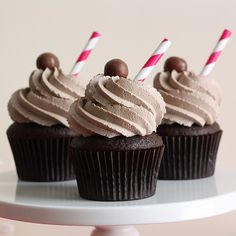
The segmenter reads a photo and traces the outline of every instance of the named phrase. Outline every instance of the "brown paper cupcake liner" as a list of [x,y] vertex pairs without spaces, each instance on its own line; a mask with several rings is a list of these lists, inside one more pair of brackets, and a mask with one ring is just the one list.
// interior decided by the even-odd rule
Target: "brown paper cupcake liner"
[[61,138],[29,139],[8,137],[10,143],[14,158],[16,168],[18,176],[20,180],[29,181],[43,182],[54,181],[61,181],[66,180],[75,179],[74,170],[70,159],[68,153],[68,146],[72,138],[67,137],[65,138],[59,137]]
[[222,134],[221,130],[215,133],[206,135],[198,135],[188,136],[190,135],[182,136],[162,136],[165,149],[162,162],[161,164],[158,178],[165,180],[182,180],[203,178],[211,176],[214,174],[217,154],[218,149],[220,141]]
[[81,197],[92,200],[105,201],[122,201],[146,198],[152,196],[156,190],[156,184],[160,165],[163,153],[164,147],[163,144],[161,147],[155,148],[137,150],[121,151],[90,151],[77,149],[70,146],[70,156],[72,159],[77,179],[78,189]]

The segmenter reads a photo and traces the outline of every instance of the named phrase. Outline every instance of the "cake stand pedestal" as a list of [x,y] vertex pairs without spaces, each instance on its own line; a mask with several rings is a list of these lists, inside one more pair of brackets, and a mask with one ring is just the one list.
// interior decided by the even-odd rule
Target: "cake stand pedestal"
[[176,222],[197,219],[214,216],[236,210],[236,171],[228,169],[227,170],[217,169],[215,176],[205,179],[182,181],[158,181],[156,195],[146,199],[133,201],[113,202],[107,202],[91,201],[80,198],[77,188],[76,181],[71,181],[48,183],[35,183],[18,181],[15,172],[8,172],[0,174],[0,217],[15,220],[36,223],[58,225],[91,226],[96,226],[91,236],[138,236],[138,231],[131,225]]
[[133,226],[106,226],[100,227],[102,226],[96,226],[91,235],[92,236],[139,236],[139,234],[135,227]]

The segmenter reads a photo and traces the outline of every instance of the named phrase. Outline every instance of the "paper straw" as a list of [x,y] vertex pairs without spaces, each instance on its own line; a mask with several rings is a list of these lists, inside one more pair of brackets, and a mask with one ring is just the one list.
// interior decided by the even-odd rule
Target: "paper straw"
[[99,40],[101,36],[101,34],[97,32],[93,32],[86,45],[84,49],[80,55],[79,56],[70,73],[73,76],[77,76],[81,71],[81,70],[83,67],[91,52],[94,48]]
[[208,76],[212,71],[216,63],[216,62],[220,55],[223,50],[227,44],[231,36],[232,32],[226,29],[223,32],[216,45],[202,70],[200,74],[200,76]]
[[170,47],[171,43],[168,39],[165,38],[160,44],[157,49],[156,49],[152,55],[145,64],[136,76],[135,79],[136,80],[141,83],[144,82],[147,77],[158,62],[167,50]]

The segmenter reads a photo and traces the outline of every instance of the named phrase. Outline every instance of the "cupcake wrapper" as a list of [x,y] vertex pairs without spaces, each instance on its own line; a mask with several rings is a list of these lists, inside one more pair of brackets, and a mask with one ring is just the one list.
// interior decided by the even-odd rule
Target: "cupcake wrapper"
[[39,139],[26,139],[14,138],[8,137],[10,143],[14,158],[16,168],[18,176],[20,180],[29,181],[41,182],[56,181],[61,181],[66,180],[75,179],[72,163],[69,157],[68,152],[68,147],[70,142],[72,138],[61,138]]
[[70,155],[72,159],[77,179],[78,189],[81,197],[92,200],[105,201],[120,201],[140,199],[152,196],[155,192],[158,173],[163,154],[164,146],[153,149],[132,150],[126,151],[84,151],[71,147],[70,148]]
[[203,178],[208,177],[213,175],[215,170],[215,166],[218,148],[222,134],[221,130],[213,134],[193,136],[163,136],[163,141],[165,145],[165,149],[162,162],[161,164],[158,178],[165,180],[182,180]]

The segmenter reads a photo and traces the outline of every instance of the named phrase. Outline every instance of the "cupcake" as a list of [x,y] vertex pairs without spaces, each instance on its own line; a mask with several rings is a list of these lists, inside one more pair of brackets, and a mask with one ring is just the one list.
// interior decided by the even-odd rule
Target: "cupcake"
[[89,83],[86,89],[84,97],[74,102],[71,107],[69,113],[69,119],[70,128],[80,137],[74,137],[70,145],[70,156],[72,160],[75,171],[80,196],[86,199],[102,201],[120,201],[140,199],[152,196],[156,190],[156,185],[159,168],[161,162],[164,146],[161,137],[155,133],[156,127],[160,124],[165,112],[165,104],[160,94],[155,89],[126,78],[128,74],[128,69],[126,64],[122,61],[118,59],[113,59],[106,64],[104,74],[100,74],[94,77]]
[[75,178],[72,164],[68,156],[68,145],[71,140],[76,134],[68,128],[67,115],[70,105],[78,98],[84,96],[85,86],[84,82],[76,77],[72,78],[65,75],[59,67],[59,62],[56,56],[50,53],[44,53],[37,60],[37,65],[38,69],[34,70],[30,76],[29,83],[29,87],[17,90],[11,97],[8,104],[9,115],[14,122],[7,130],[7,134],[13,154],[17,173],[20,180],[29,181],[59,181],[73,179]]
[[162,163],[160,168],[159,179],[172,180],[194,179],[208,177],[214,175],[217,153],[222,133],[222,131],[216,121],[218,114],[221,101],[221,89],[216,81],[209,77],[202,77],[197,75],[192,72],[187,70],[187,64],[183,59],[176,57],[171,57],[166,61],[163,72],[158,73],[154,79],[154,86],[162,95],[166,104],[166,113],[161,125],[157,128],[157,132],[163,139],[165,145],[165,149]]

